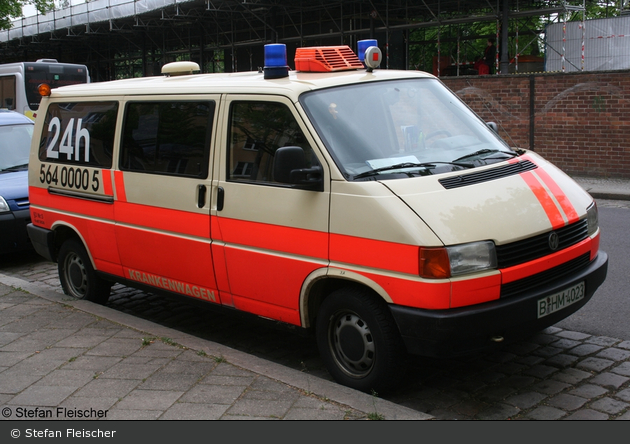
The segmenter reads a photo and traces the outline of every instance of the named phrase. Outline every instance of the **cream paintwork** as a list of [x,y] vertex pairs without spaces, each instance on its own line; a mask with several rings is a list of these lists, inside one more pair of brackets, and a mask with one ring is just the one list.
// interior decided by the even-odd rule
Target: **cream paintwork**
[[[449,176],[443,175],[437,177],[428,177],[396,180],[384,182],[392,191],[399,196],[430,226],[446,246],[481,240],[492,240],[498,245],[516,241],[550,230],[552,226],[542,206],[530,188],[520,176],[516,175],[478,184],[447,190],[438,183],[438,179]],[[586,217],[586,208],[592,203],[592,198],[571,179],[559,170],[549,168],[550,164],[536,155],[536,162],[550,174],[571,202],[580,218]]]
[[369,182],[333,182],[331,186],[332,190],[331,201],[331,216],[330,227],[331,233],[341,234],[410,245],[441,246],[441,242],[427,225],[412,212],[407,204],[386,187],[387,182],[367,181]]

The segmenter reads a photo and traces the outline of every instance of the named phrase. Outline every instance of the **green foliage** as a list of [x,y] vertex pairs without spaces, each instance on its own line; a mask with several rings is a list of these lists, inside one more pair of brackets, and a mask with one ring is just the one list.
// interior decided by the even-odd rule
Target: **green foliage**
[[11,29],[11,20],[22,16],[22,8],[26,5],[34,5],[39,13],[44,14],[54,9],[54,4],[53,0],[0,0],[0,30]]

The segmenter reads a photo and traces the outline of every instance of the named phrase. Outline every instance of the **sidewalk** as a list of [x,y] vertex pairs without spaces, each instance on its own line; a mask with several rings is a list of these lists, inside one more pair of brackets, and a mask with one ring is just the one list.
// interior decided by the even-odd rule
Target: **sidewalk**
[[0,403],[3,407],[3,419],[14,420],[27,417],[60,420],[84,416],[88,419],[129,420],[163,419],[170,420],[249,420],[255,419],[320,420],[427,420],[431,416],[241,352],[219,344],[189,335],[89,302],[73,300],[47,286],[0,274]]
[[622,179],[612,179],[596,178],[576,176],[572,178],[583,188],[590,193],[593,198],[597,199],[620,200],[630,200],[630,180]]

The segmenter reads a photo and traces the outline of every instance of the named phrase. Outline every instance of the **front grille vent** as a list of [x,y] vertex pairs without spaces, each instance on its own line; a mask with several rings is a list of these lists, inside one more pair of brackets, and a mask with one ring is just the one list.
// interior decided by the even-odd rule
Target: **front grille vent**
[[505,298],[512,297],[524,292],[546,285],[567,275],[575,272],[582,268],[586,267],[590,262],[590,253],[585,253],[577,258],[555,267],[529,277],[503,285],[501,287],[500,297]]
[[556,250],[551,250],[549,243],[549,237],[552,232],[545,233],[526,239],[508,244],[496,246],[496,250],[498,263],[498,268],[506,268],[540,258],[557,251],[567,248],[580,242],[588,237],[588,231],[587,220],[584,219],[555,231],[559,239],[559,243]]
[[440,184],[446,189],[452,189],[490,181],[522,173],[523,172],[532,170],[538,168],[535,164],[528,160],[527,160],[516,163],[507,165],[500,167],[474,173],[455,176],[444,178],[439,180]]

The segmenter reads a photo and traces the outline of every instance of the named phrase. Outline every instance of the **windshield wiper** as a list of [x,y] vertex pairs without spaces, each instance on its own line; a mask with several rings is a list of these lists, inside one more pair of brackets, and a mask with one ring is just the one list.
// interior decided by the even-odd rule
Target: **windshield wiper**
[[376,175],[382,172],[392,170],[407,168],[427,168],[434,167],[438,164],[446,164],[458,166],[466,168],[472,168],[475,166],[473,164],[453,162],[438,161],[436,162],[414,163],[410,162],[406,162],[389,166],[383,167],[378,168],[355,175],[352,179],[357,179],[370,176]]
[[5,168],[1,170],[0,171],[4,172],[7,171],[11,172],[24,170],[24,169],[28,168],[28,163],[26,164],[16,165],[9,167]]
[[486,154],[499,153],[505,154],[506,156],[515,157],[519,155],[516,153],[508,152],[496,149],[483,149],[477,151],[458,158],[453,161],[457,162],[461,160],[467,159],[472,157],[479,156]]

